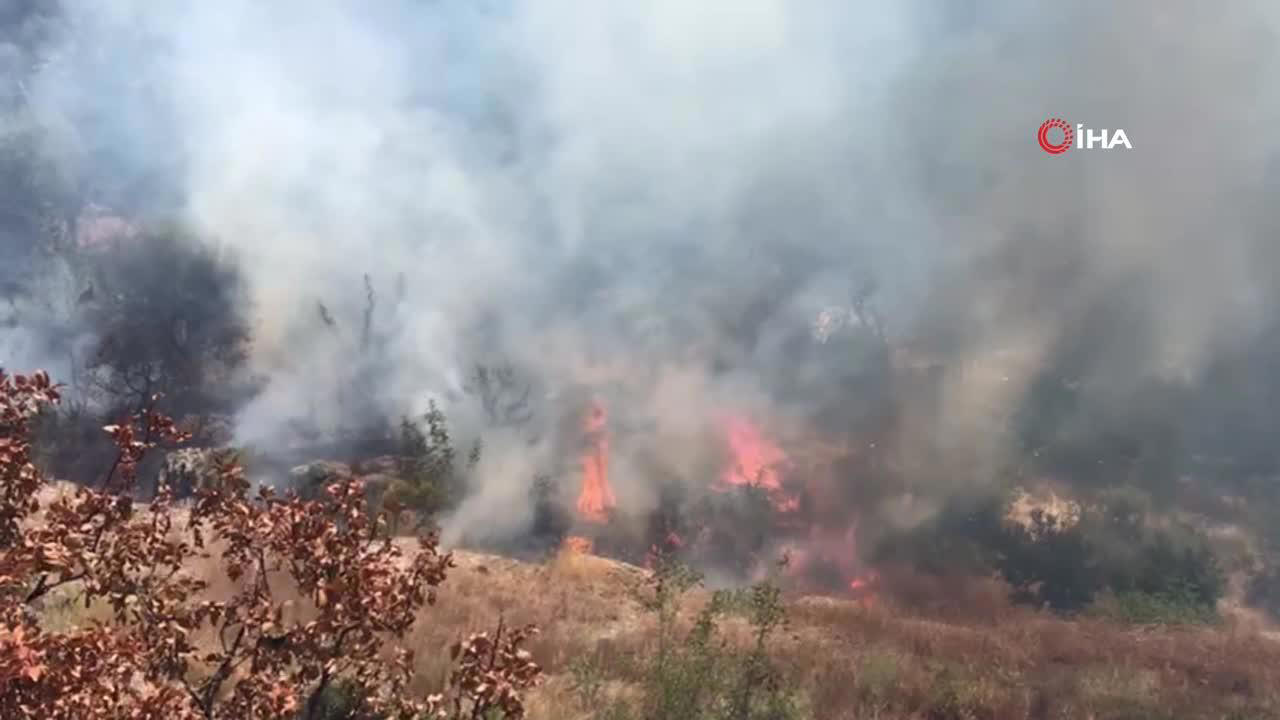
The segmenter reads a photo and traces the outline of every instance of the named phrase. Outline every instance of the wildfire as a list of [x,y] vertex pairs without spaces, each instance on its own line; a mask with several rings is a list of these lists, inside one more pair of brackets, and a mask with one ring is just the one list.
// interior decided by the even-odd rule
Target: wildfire
[[725,486],[740,486],[757,485],[768,493],[776,509],[783,512],[793,511],[799,507],[798,500],[786,494],[782,486],[777,467],[787,459],[785,453],[777,446],[765,438],[755,425],[743,418],[730,418],[726,424],[727,438],[731,459],[722,477]]
[[603,405],[596,401],[592,405],[583,423],[583,430],[586,442],[581,458],[583,474],[581,490],[577,502],[578,513],[583,519],[596,524],[607,523],[609,511],[616,506],[616,500],[608,481],[608,450],[607,415]]
[[843,531],[811,525],[807,539],[796,539],[784,547],[784,573],[808,591],[827,593],[839,593],[868,608],[875,604],[880,587],[880,577],[876,571],[865,567],[858,559],[856,540],[856,529],[853,525]]
[[[818,523],[801,511],[799,495],[783,486],[783,472],[796,472],[786,453],[763,433],[759,426],[744,417],[727,417],[723,426],[729,461],[712,487],[719,490],[747,486],[758,487],[764,491],[783,524],[792,531],[807,529],[807,537],[796,537],[789,553],[793,557],[784,570],[802,585],[821,592],[837,592],[867,607],[875,604],[879,583],[878,575],[858,562],[855,527],[851,524]],[[579,459],[582,470],[581,488],[576,502],[578,532],[563,539],[564,552],[574,554],[593,554],[601,527],[609,523],[617,502],[609,482],[608,472],[610,435],[606,408],[597,398],[588,408],[581,425],[583,443]],[[657,556],[685,551],[686,540],[672,530],[665,530],[650,549],[646,562],[650,567]],[[698,540],[693,538],[690,547],[697,548]]]
[[876,589],[879,583],[879,578],[878,573],[872,571],[866,575],[856,577],[849,582],[849,588],[855,599],[865,607],[870,607],[875,605],[877,597],[876,593]]

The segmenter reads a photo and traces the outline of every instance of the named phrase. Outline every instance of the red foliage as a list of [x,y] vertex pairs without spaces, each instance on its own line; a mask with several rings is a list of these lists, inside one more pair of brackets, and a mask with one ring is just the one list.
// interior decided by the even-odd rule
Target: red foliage
[[539,631],[531,625],[513,630],[508,629],[500,622],[493,638],[487,633],[472,634],[466,641],[453,644],[450,655],[457,665],[450,678],[449,692],[430,696],[427,701],[430,716],[436,718],[488,718],[495,709],[508,718],[524,718],[521,690],[534,686],[541,678],[541,669],[521,645]]
[[[494,707],[509,717],[524,716],[519,691],[538,682],[540,670],[519,647],[532,630],[474,636],[454,650],[458,663],[448,695],[414,700],[407,691],[413,654],[399,645],[424,606],[433,604],[453,557],[439,551],[435,536],[420,537],[416,550],[406,553],[386,532],[385,518],[369,513],[358,481],[335,482],[318,501],[278,496],[267,487],[252,493],[239,465],[228,461],[218,468],[218,481],[199,491],[186,523],[181,523],[167,486],[145,507],[130,500],[139,461],[153,446],[185,440],[169,419],[150,410],[106,429],[119,453],[100,490],[83,487],[40,508],[38,493],[45,484],[30,458],[29,422],[44,404],[58,402],[58,392],[44,373],[10,378],[0,372],[0,718],[161,718],[165,720],[317,717],[326,691],[340,681],[357,690],[368,711],[396,717],[473,717]],[[40,628],[39,603],[58,587],[74,590],[87,606],[96,601],[111,607],[110,621],[85,629],[53,633]],[[237,588],[224,599],[206,599],[209,583],[191,573],[192,560],[213,559]]]

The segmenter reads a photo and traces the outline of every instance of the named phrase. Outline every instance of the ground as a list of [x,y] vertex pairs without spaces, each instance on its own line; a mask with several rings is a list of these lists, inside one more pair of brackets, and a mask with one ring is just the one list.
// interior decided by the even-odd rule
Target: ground
[[[986,718],[999,719],[1280,718],[1280,639],[1260,615],[1227,600],[1222,607],[1223,622],[1215,626],[1136,626],[1096,617],[1068,618],[1008,605],[1003,588],[993,581],[889,577],[900,597],[885,595],[870,605],[841,598],[787,596],[788,623],[770,650],[790,685],[803,696],[811,718]],[[582,703],[571,669],[588,657],[598,666],[605,696],[624,696],[635,691],[644,659],[653,656],[656,621],[636,602],[649,574],[644,568],[567,550],[538,563],[461,550],[435,606],[427,609],[406,643],[417,652],[415,692],[427,693],[439,687],[449,671],[447,645],[471,632],[492,629],[501,617],[508,625],[534,622],[543,630],[530,648],[547,673],[547,681],[528,696],[531,720],[589,720],[599,704]],[[44,610],[47,627],[67,628],[105,616],[105,608],[84,608],[76,602],[49,602]],[[722,626],[726,638],[746,644],[748,629],[743,621],[731,619]],[[690,619],[710,593],[699,590],[687,595],[683,616]],[[213,593],[228,590],[211,565],[192,570],[214,579]],[[50,486],[47,495],[68,490],[63,486]]]
[[[1008,606],[991,587],[969,587],[953,596],[971,606],[944,619],[896,610],[888,600],[869,607],[850,601],[812,596],[788,598],[790,624],[773,649],[792,682],[806,694],[816,717],[825,718],[986,718],[1280,718],[1280,644],[1232,614],[1221,627],[1133,627],[1098,619],[1069,619]],[[564,553],[544,564],[528,564],[498,557],[459,552],[459,565],[415,642],[425,651],[467,631],[491,625],[500,613],[513,622],[536,621],[545,631],[532,650],[549,672],[549,681],[531,696],[532,718],[588,718],[591,714],[576,701],[567,667],[584,653],[615,660],[622,669],[651,642],[655,625],[632,598],[646,576],[643,569],[592,556]],[[425,683],[443,676],[439,660],[426,660],[421,669]],[[611,692],[626,692],[628,670],[620,670]],[[689,599],[690,612],[707,596],[694,593]],[[732,636],[745,628],[729,625],[725,630]]]

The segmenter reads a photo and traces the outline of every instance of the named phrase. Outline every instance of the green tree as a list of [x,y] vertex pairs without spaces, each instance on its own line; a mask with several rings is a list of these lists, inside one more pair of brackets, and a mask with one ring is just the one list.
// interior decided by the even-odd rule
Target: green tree
[[464,466],[460,466],[444,414],[433,399],[421,420],[426,430],[411,418],[402,418],[400,426],[400,445],[397,460],[397,476],[386,490],[382,498],[383,506],[397,514],[402,510],[408,510],[417,515],[419,524],[459,502],[465,490],[465,472],[472,470],[478,464],[482,448],[478,440],[469,453]]

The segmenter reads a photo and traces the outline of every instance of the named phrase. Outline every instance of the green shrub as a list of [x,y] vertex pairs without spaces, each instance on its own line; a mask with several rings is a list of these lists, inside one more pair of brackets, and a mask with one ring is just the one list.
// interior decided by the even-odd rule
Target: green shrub
[[997,568],[1006,581],[1014,588],[1013,597],[1015,601],[1046,606],[1058,611],[1076,611],[1088,605],[1102,585],[1094,548],[1087,540],[1079,525],[1066,526],[1056,517],[1037,509],[1031,513],[1032,525],[1028,528],[1018,525],[1006,525],[998,536],[1001,542],[997,548]]
[[860,696],[872,704],[878,706],[888,702],[899,682],[901,672],[899,656],[885,652],[872,652],[862,658],[855,678]]
[[1250,578],[1246,593],[1246,602],[1267,612],[1276,618],[1280,620],[1280,567],[1272,567],[1256,574]]
[[[641,599],[642,606],[657,617],[657,635],[652,652],[641,661],[639,697],[632,702],[616,701],[598,709],[593,720],[618,720],[641,717],[651,720],[787,720],[804,717],[799,698],[786,686],[781,671],[768,656],[769,639],[786,623],[779,589],[768,581],[740,591],[716,591],[687,628],[679,621],[680,602],[687,592],[700,584],[701,578],[688,568],[659,557],[647,592]],[[574,666],[574,684],[584,705],[600,707],[601,669],[588,662]],[[720,622],[730,614],[744,615],[753,629],[753,642],[749,648],[736,648],[721,632]]]
[[1193,597],[1160,593],[1156,594],[1136,591],[1108,595],[1099,600],[1092,609],[1092,614],[1128,623],[1144,625],[1188,625],[1217,623],[1220,619],[1213,607],[1199,602]]
[[1191,605],[1213,608],[1225,589],[1225,578],[1215,556],[1203,538],[1195,537],[1179,542],[1166,532],[1159,532],[1150,538],[1140,554],[1138,563],[1131,580],[1116,580],[1112,585],[1120,589],[1130,584],[1135,591]]
[[934,678],[932,686],[927,698],[926,716],[934,720],[974,720],[990,716],[990,708],[993,699],[990,695],[990,688],[979,680],[977,675],[969,668],[948,665],[942,667],[940,671]]
[[[909,531],[889,536],[878,545],[875,560],[909,564],[922,571],[935,574],[962,572],[977,576],[997,572],[1013,589],[1013,600],[1071,613],[1090,606],[1098,592],[1109,589],[1128,598],[1126,607],[1161,608],[1158,617],[1212,618],[1216,602],[1225,590],[1225,576],[1206,538],[1192,530],[1151,530],[1145,525],[1149,502],[1144,492],[1116,488],[1102,495],[1102,503],[1083,509],[1078,522],[1069,524],[1041,510],[1033,510],[1029,527],[1005,521],[1005,503],[997,496],[951,499],[931,521]],[[1138,618],[1150,615],[1146,610],[1133,611]]]
[[557,498],[557,486],[549,475],[540,474],[534,476],[529,488],[529,500],[533,517],[529,533],[532,537],[552,548],[558,548],[571,528],[574,521],[572,514]]
[[[1098,591],[1109,588],[1120,598],[1121,616],[1140,622],[1207,622],[1216,617],[1216,603],[1225,590],[1225,577],[1215,555],[1203,536],[1184,530],[1179,536],[1169,530],[1149,530],[1135,526],[1127,513],[1108,512],[1088,511],[1079,523],[1066,529],[1055,519],[1033,512],[1033,527],[1025,532],[1010,530],[1000,554],[999,570],[1015,589],[1015,599],[1040,603],[1061,611],[1076,611],[1089,605]],[[1113,525],[1119,517],[1125,525],[1118,529]]]
[[[465,488],[463,470],[459,468],[453,443],[442,410],[432,401],[427,412],[421,419],[426,427],[425,431],[409,417],[401,420],[396,480],[388,487],[382,499],[385,507],[407,509],[417,514],[420,520],[426,520],[459,501]],[[469,455],[465,469],[470,470],[478,463],[481,449],[477,442]]]
[[953,574],[985,575],[995,570],[995,542],[1002,532],[1004,499],[996,494],[977,498],[961,496],[948,500],[931,520],[911,529],[886,535],[876,546],[872,560],[878,564],[906,565],[926,573],[938,575]]

